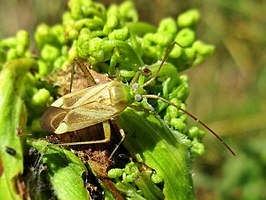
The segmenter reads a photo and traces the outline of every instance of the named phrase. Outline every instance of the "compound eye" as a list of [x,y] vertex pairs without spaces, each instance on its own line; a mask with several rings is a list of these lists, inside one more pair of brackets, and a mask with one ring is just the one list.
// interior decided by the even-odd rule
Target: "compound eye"
[[139,86],[139,84],[138,83],[134,83],[132,86],[133,90],[135,91]]
[[136,94],[135,97],[135,101],[140,102],[142,101],[142,95],[138,94]]

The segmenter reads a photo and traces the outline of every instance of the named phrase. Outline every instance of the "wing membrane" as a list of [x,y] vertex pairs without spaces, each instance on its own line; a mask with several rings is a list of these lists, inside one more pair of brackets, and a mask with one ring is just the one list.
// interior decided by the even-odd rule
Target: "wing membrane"
[[68,94],[64,96],[59,99],[61,101],[63,101],[63,104],[59,107],[66,109],[72,109],[77,108],[86,104],[90,104],[91,102],[100,101],[109,101],[110,103],[110,97],[109,88],[110,82],[107,82],[107,83],[99,85],[97,85],[81,90],[71,93]]
[[[65,125],[66,132],[77,130],[90,126],[100,123],[118,115],[121,111],[121,106],[114,105],[112,102],[112,97],[110,93],[113,88],[112,82],[107,82],[107,83],[90,87],[79,91],[68,94],[62,97],[58,100],[63,102],[60,108],[64,109],[67,113],[62,121]],[[123,110],[126,106],[122,106]]]
[[[62,121],[67,124],[68,130],[68,132],[71,131],[77,130],[90,126],[100,123],[109,119],[116,116],[118,113],[116,109],[114,107],[110,106],[105,106],[103,110],[101,105],[98,105],[95,103],[80,107],[69,111],[65,117]],[[101,109],[96,108],[99,106],[101,106]],[[91,108],[89,109],[85,108],[87,107]]]

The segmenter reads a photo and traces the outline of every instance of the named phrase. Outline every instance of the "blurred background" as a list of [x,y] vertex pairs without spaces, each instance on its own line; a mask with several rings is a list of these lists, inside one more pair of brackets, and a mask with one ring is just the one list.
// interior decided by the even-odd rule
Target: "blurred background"
[[[266,2],[262,0],[204,0],[200,1],[194,0],[181,1],[171,0],[134,0],[141,20],[150,22],[155,25],[163,18],[171,16],[175,18],[180,13],[191,8],[197,8],[201,14],[201,20],[197,27],[197,38],[216,46],[216,50],[214,54],[198,67],[181,72],[190,76],[190,96],[187,102],[189,111],[213,128],[236,152],[237,157],[233,157],[211,134],[207,133],[204,142],[206,146],[206,155],[195,160],[193,164],[193,176],[197,199],[201,200],[216,199],[266,199],[266,192],[264,188],[266,184],[266,130],[266,22],[265,14],[266,10]],[[21,28],[33,33],[38,23],[43,22],[52,25],[61,21],[61,15],[67,8],[67,0],[0,0],[0,39],[16,34]],[[102,0],[98,1],[107,5],[121,1]]]

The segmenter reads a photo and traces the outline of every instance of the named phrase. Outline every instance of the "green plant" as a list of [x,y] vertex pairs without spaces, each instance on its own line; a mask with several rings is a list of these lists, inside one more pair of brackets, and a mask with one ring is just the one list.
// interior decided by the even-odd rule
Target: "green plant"
[[[44,24],[38,26],[35,33],[35,39],[39,52],[38,58],[30,51],[29,36],[26,31],[19,31],[15,37],[11,37],[0,41],[1,86],[0,127],[1,155],[2,172],[0,182],[0,197],[18,199],[22,197],[34,196],[38,198],[47,198],[54,194],[60,199],[79,199],[88,198],[88,194],[83,182],[82,175],[98,177],[98,192],[104,190],[106,198],[122,197],[121,193],[131,199],[194,199],[194,194],[190,168],[192,159],[204,153],[204,147],[201,142],[204,132],[195,127],[188,129],[186,122],[187,116],[176,108],[161,101],[142,102],[143,107],[152,107],[168,124],[154,116],[130,110],[124,111],[118,119],[126,134],[124,145],[126,149],[119,153],[126,153],[131,160],[120,167],[114,163],[115,167],[108,172],[109,180],[106,173],[103,179],[97,171],[98,167],[92,164],[93,156],[87,152],[83,155],[80,151],[76,152],[77,156],[82,159],[86,166],[71,152],[52,145],[40,140],[31,139],[33,137],[44,137],[45,133],[39,126],[40,117],[54,99],[63,94],[56,86],[64,87],[67,81],[58,79],[60,73],[67,73],[75,57],[79,57],[89,62],[94,70],[100,73],[118,77],[120,81],[129,82],[141,66],[148,65],[154,75],[159,66],[158,60],[162,59],[167,48],[175,41],[183,47],[176,45],[171,52],[156,82],[147,88],[148,93],[158,94],[185,109],[185,101],[188,96],[188,77],[184,75],[178,76],[179,72],[202,62],[213,52],[214,48],[196,39],[194,28],[199,19],[199,14],[197,10],[191,10],[181,14],[177,19],[167,18],[161,21],[158,28],[144,22],[139,22],[137,12],[131,1],[126,1],[120,5],[112,5],[107,9],[101,4],[86,0],[70,0],[69,5],[70,10],[64,13],[62,23],[51,27]],[[31,174],[25,158],[30,147],[34,147],[38,153]],[[28,190],[32,183],[36,183],[35,187],[44,182],[50,192],[39,190],[35,188],[33,192],[29,190],[23,192],[24,183]],[[6,154],[6,146],[16,150],[16,155]],[[141,76],[138,83],[143,84],[147,77]],[[110,179],[115,187],[108,187]],[[42,169],[43,164],[48,165],[46,170]],[[92,196],[92,188],[87,188]],[[97,150],[99,156],[101,151]]]

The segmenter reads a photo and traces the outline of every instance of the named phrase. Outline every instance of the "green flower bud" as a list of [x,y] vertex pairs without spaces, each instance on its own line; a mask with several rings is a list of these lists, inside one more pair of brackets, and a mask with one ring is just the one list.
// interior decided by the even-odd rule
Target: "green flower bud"
[[72,18],[74,19],[78,19],[83,17],[82,9],[83,7],[81,5],[81,1],[79,0],[70,0],[68,3],[68,4]]
[[72,46],[69,50],[68,53],[68,62],[71,63],[73,62],[74,58],[76,58],[78,56],[77,49],[76,45],[75,44],[73,45]]
[[28,46],[29,44],[29,36],[28,32],[27,32],[23,30],[19,31],[18,30],[16,37],[17,42],[25,46]]
[[129,35],[129,31],[127,27],[121,29],[117,29],[112,32],[108,35],[108,38],[111,40],[123,40],[123,41],[127,39],[128,39]]
[[18,57],[22,57],[24,53],[25,49],[25,46],[18,44],[16,47],[16,52],[18,56]]
[[[86,46],[90,56],[91,56],[98,62],[104,62],[105,60],[105,52],[102,48],[102,42],[103,42],[101,38],[99,38],[95,37],[97,38],[92,38],[86,45],[85,43],[83,49]],[[88,48],[87,46],[88,44]]]
[[46,44],[50,39],[50,29],[48,25],[44,24],[40,24],[37,28],[35,34],[35,39],[38,47],[41,49],[45,43]]
[[0,47],[5,47],[14,48],[17,44],[17,39],[15,37],[11,37],[9,38],[5,38],[7,39],[0,40]]
[[66,11],[67,12],[63,13],[62,19],[63,23],[63,25],[65,25],[71,22],[75,22],[74,21],[72,17],[70,12]]
[[108,172],[108,177],[111,178],[115,179],[121,177],[123,172],[123,170],[118,168],[112,168],[114,169],[110,169]]
[[157,33],[166,32],[172,35],[173,37],[177,32],[177,28],[175,20],[172,18],[168,18],[161,20],[161,22],[160,23],[157,31],[159,32]]
[[183,13],[178,16],[177,23],[179,27],[187,27],[195,25],[198,21],[199,21],[200,17],[199,11],[195,9],[190,9],[192,10],[189,10]]
[[51,34],[54,35],[55,39],[56,37],[56,42],[61,45],[65,44],[66,43],[65,38],[64,29],[62,25],[56,25],[52,27],[50,31]]
[[55,61],[53,65],[54,65],[54,69],[56,70],[57,69],[62,69],[62,67],[65,61],[67,61],[67,57],[63,56],[59,57],[55,60]]
[[153,44],[154,38],[154,33],[148,33],[146,34],[145,34],[143,38],[147,45],[148,47],[152,42]]
[[49,100],[50,96],[50,92],[44,88],[43,88],[39,90],[38,91],[38,92],[33,95],[31,102],[32,105],[35,106],[45,105],[45,103]]
[[9,49],[7,53],[7,59],[8,61],[11,60],[18,58],[18,55],[16,49]]
[[44,61],[40,60],[38,60],[38,64],[39,70],[38,72],[40,76],[42,76],[48,74],[49,70],[50,70],[48,66]]
[[202,130],[195,126],[194,126],[190,128],[188,132],[188,136],[192,139],[196,138],[198,140],[202,139],[204,137],[205,133],[206,132]]
[[119,27],[119,23],[118,16],[114,14],[108,17],[105,25],[103,29],[103,33],[105,33],[107,35],[113,31],[116,27]]
[[198,133],[198,138],[201,139],[205,136],[205,131],[200,129]]
[[29,46],[29,36],[28,32],[27,32],[23,30],[21,31],[19,31],[16,36],[17,46],[16,45],[17,54],[20,56],[22,56],[26,50]]
[[137,164],[133,163],[135,162],[131,162],[129,163],[125,166],[125,170],[124,168],[126,174],[139,173],[139,170]]
[[[33,132],[40,132],[39,117],[45,106],[53,100],[50,93],[57,94],[52,86],[53,81],[49,87],[47,82],[39,78],[54,70],[65,70],[76,56],[86,59],[96,71],[109,73],[109,75],[121,75],[121,81],[126,82],[130,80],[141,66],[148,65],[152,72],[150,78],[142,75],[135,81],[141,85],[153,76],[160,65],[157,61],[162,60],[166,50],[175,40],[181,46],[175,45],[170,52],[167,60],[155,81],[147,87],[139,87],[135,93],[146,94],[158,94],[185,109],[187,105],[183,104],[188,95],[188,81],[186,76],[178,77],[178,71],[203,61],[213,51],[212,47],[195,40],[195,33],[193,28],[199,19],[198,11],[192,10],[181,14],[177,20],[177,25],[173,18],[166,18],[160,22],[158,29],[147,23],[139,22],[137,12],[132,1],[127,1],[119,6],[113,5],[106,11],[103,5],[90,0],[69,0],[69,7],[71,11],[65,13],[63,17],[63,24],[57,25],[51,27],[44,24],[38,26],[35,37],[41,56],[36,59],[40,70],[35,74],[36,67],[26,71],[27,76],[16,76],[14,80],[18,83],[17,78],[24,77],[27,84],[18,84],[27,88],[15,89],[15,96],[24,97],[17,102],[26,102],[30,125],[26,130]],[[177,108],[158,99],[154,99],[147,102],[143,101],[139,104],[144,108],[154,109],[168,122],[164,122],[155,116],[127,109],[121,113],[117,117],[123,128],[129,135],[123,143],[133,159],[139,163],[130,162],[124,169],[115,168],[108,172],[109,178],[113,178],[117,188],[122,191],[125,198],[140,199],[176,199],[181,196],[192,200],[194,196],[190,173],[191,159],[188,153],[190,147],[193,157],[203,154],[204,146],[199,142],[205,133],[198,129],[187,130],[186,122],[187,116]],[[80,170],[75,171],[78,159],[66,150],[45,145],[45,150],[41,151],[43,162],[50,163],[48,176],[53,190],[58,196],[66,191],[60,192],[62,187],[59,183],[72,183],[60,172],[68,168],[72,174],[68,177],[76,179],[80,178],[81,184],[74,184],[71,188],[77,186],[87,194],[81,177],[85,169],[82,163]],[[16,37],[0,41],[0,64],[8,59],[12,59],[20,57],[32,57],[29,48],[29,37],[25,31],[20,31]],[[50,156],[52,152],[57,152],[57,156]],[[62,164],[64,159],[68,159],[66,165]],[[69,189],[71,194],[75,194],[74,190]],[[63,179],[57,179],[60,173]],[[11,122],[20,121],[13,118]],[[19,58],[17,65],[21,66]],[[20,72],[20,68],[13,72]],[[55,159],[62,155],[62,159]],[[55,74],[50,74],[53,79]],[[42,88],[50,88],[50,91]],[[179,32],[176,31],[181,27]],[[24,79],[19,82],[23,83]],[[25,121],[27,117],[25,113]]]
[[71,20],[73,21],[71,21],[66,24],[65,24],[64,28],[65,30],[65,34],[67,37],[67,39],[71,41],[72,40],[76,40],[74,39],[78,38],[79,34],[79,31],[76,29],[75,24],[76,26],[75,21]]
[[86,19],[88,18],[78,20],[75,24],[75,28],[78,30],[79,30],[84,27],[85,27],[91,30],[101,30],[104,24],[104,22],[101,18],[95,17],[93,18],[95,19]]
[[67,56],[68,54],[68,47],[66,46],[62,46],[61,51],[61,55],[63,56]]
[[155,33],[154,35],[154,39],[153,43],[154,42],[162,46],[167,46],[171,43],[173,39],[172,35],[166,32],[161,32],[163,33]]
[[44,60],[50,62],[52,62],[56,60],[60,54],[60,51],[55,47],[51,45],[47,44],[43,47],[43,48],[41,52],[41,56],[43,59]]
[[121,16],[126,21],[133,22],[137,22],[138,20],[138,14],[134,4],[132,1],[124,1],[119,7],[119,12]]
[[193,158],[198,157],[204,155],[205,151],[205,147],[202,143],[196,142],[193,141],[191,148],[191,153],[192,157],[195,157]]
[[188,60],[194,59],[196,53],[194,49],[195,48],[187,47],[189,48],[185,48],[183,52],[184,55],[187,59]]
[[79,38],[78,36],[77,46],[76,44],[77,48],[78,56],[82,58],[86,58],[89,57],[90,53],[90,42],[91,36],[90,38],[90,33],[89,29],[85,28],[83,28],[80,33]]
[[179,114],[178,111],[179,110],[175,107],[171,105],[169,107],[168,105],[167,112],[171,118],[177,118]]
[[192,64],[192,66],[194,66],[200,64],[202,62],[209,56],[214,52],[214,46],[212,45],[204,44],[204,43],[200,41],[196,41],[196,43],[195,41],[192,47],[195,50],[196,54],[196,58]]
[[176,129],[177,130],[183,132],[185,130],[186,126],[186,125],[183,121],[178,118],[172,118],[170,121],[170,125]]
[[95,1],[89,0],[82,0],[81,3],[82,13],[84,18],[92,18],[96,16],[102,18],[104,18],[106,14],[105,8],[102,4],[94,2]]
[[178,45],[175,45],[172,50],[169,54],[169,57],[174,58],[178,58],[182,55],[183,49],[183,48]]
[[136,175],[134,174],[130,174],[123,177],[123,182],[127,183],[131,183],[134,182],[134,181],[136,177]]
[[195,126],[193,127],[191,127],[188,132],[188,136],[191,138],[193,138],[197,137],[199,130],[199,128]]
[[206,57],[211,55],[214,51],[214,49],[215,49],[213,45],[209,45],[204,43],[201,41],[196,41],[195,43],[194,41],[192,48],[199,54]]
[[192,30],[188,28],[183,28],[185,29],[180,30],[176,36],[174,40],[175,41],[180,45],[183,47],[187,47],[192,45],[195,40],[195,32]]
[[107,17],[109,17],[113,15],[117,15],[119,12],[118,7],[119,6],[115,4],[111,4],[106,13]]

